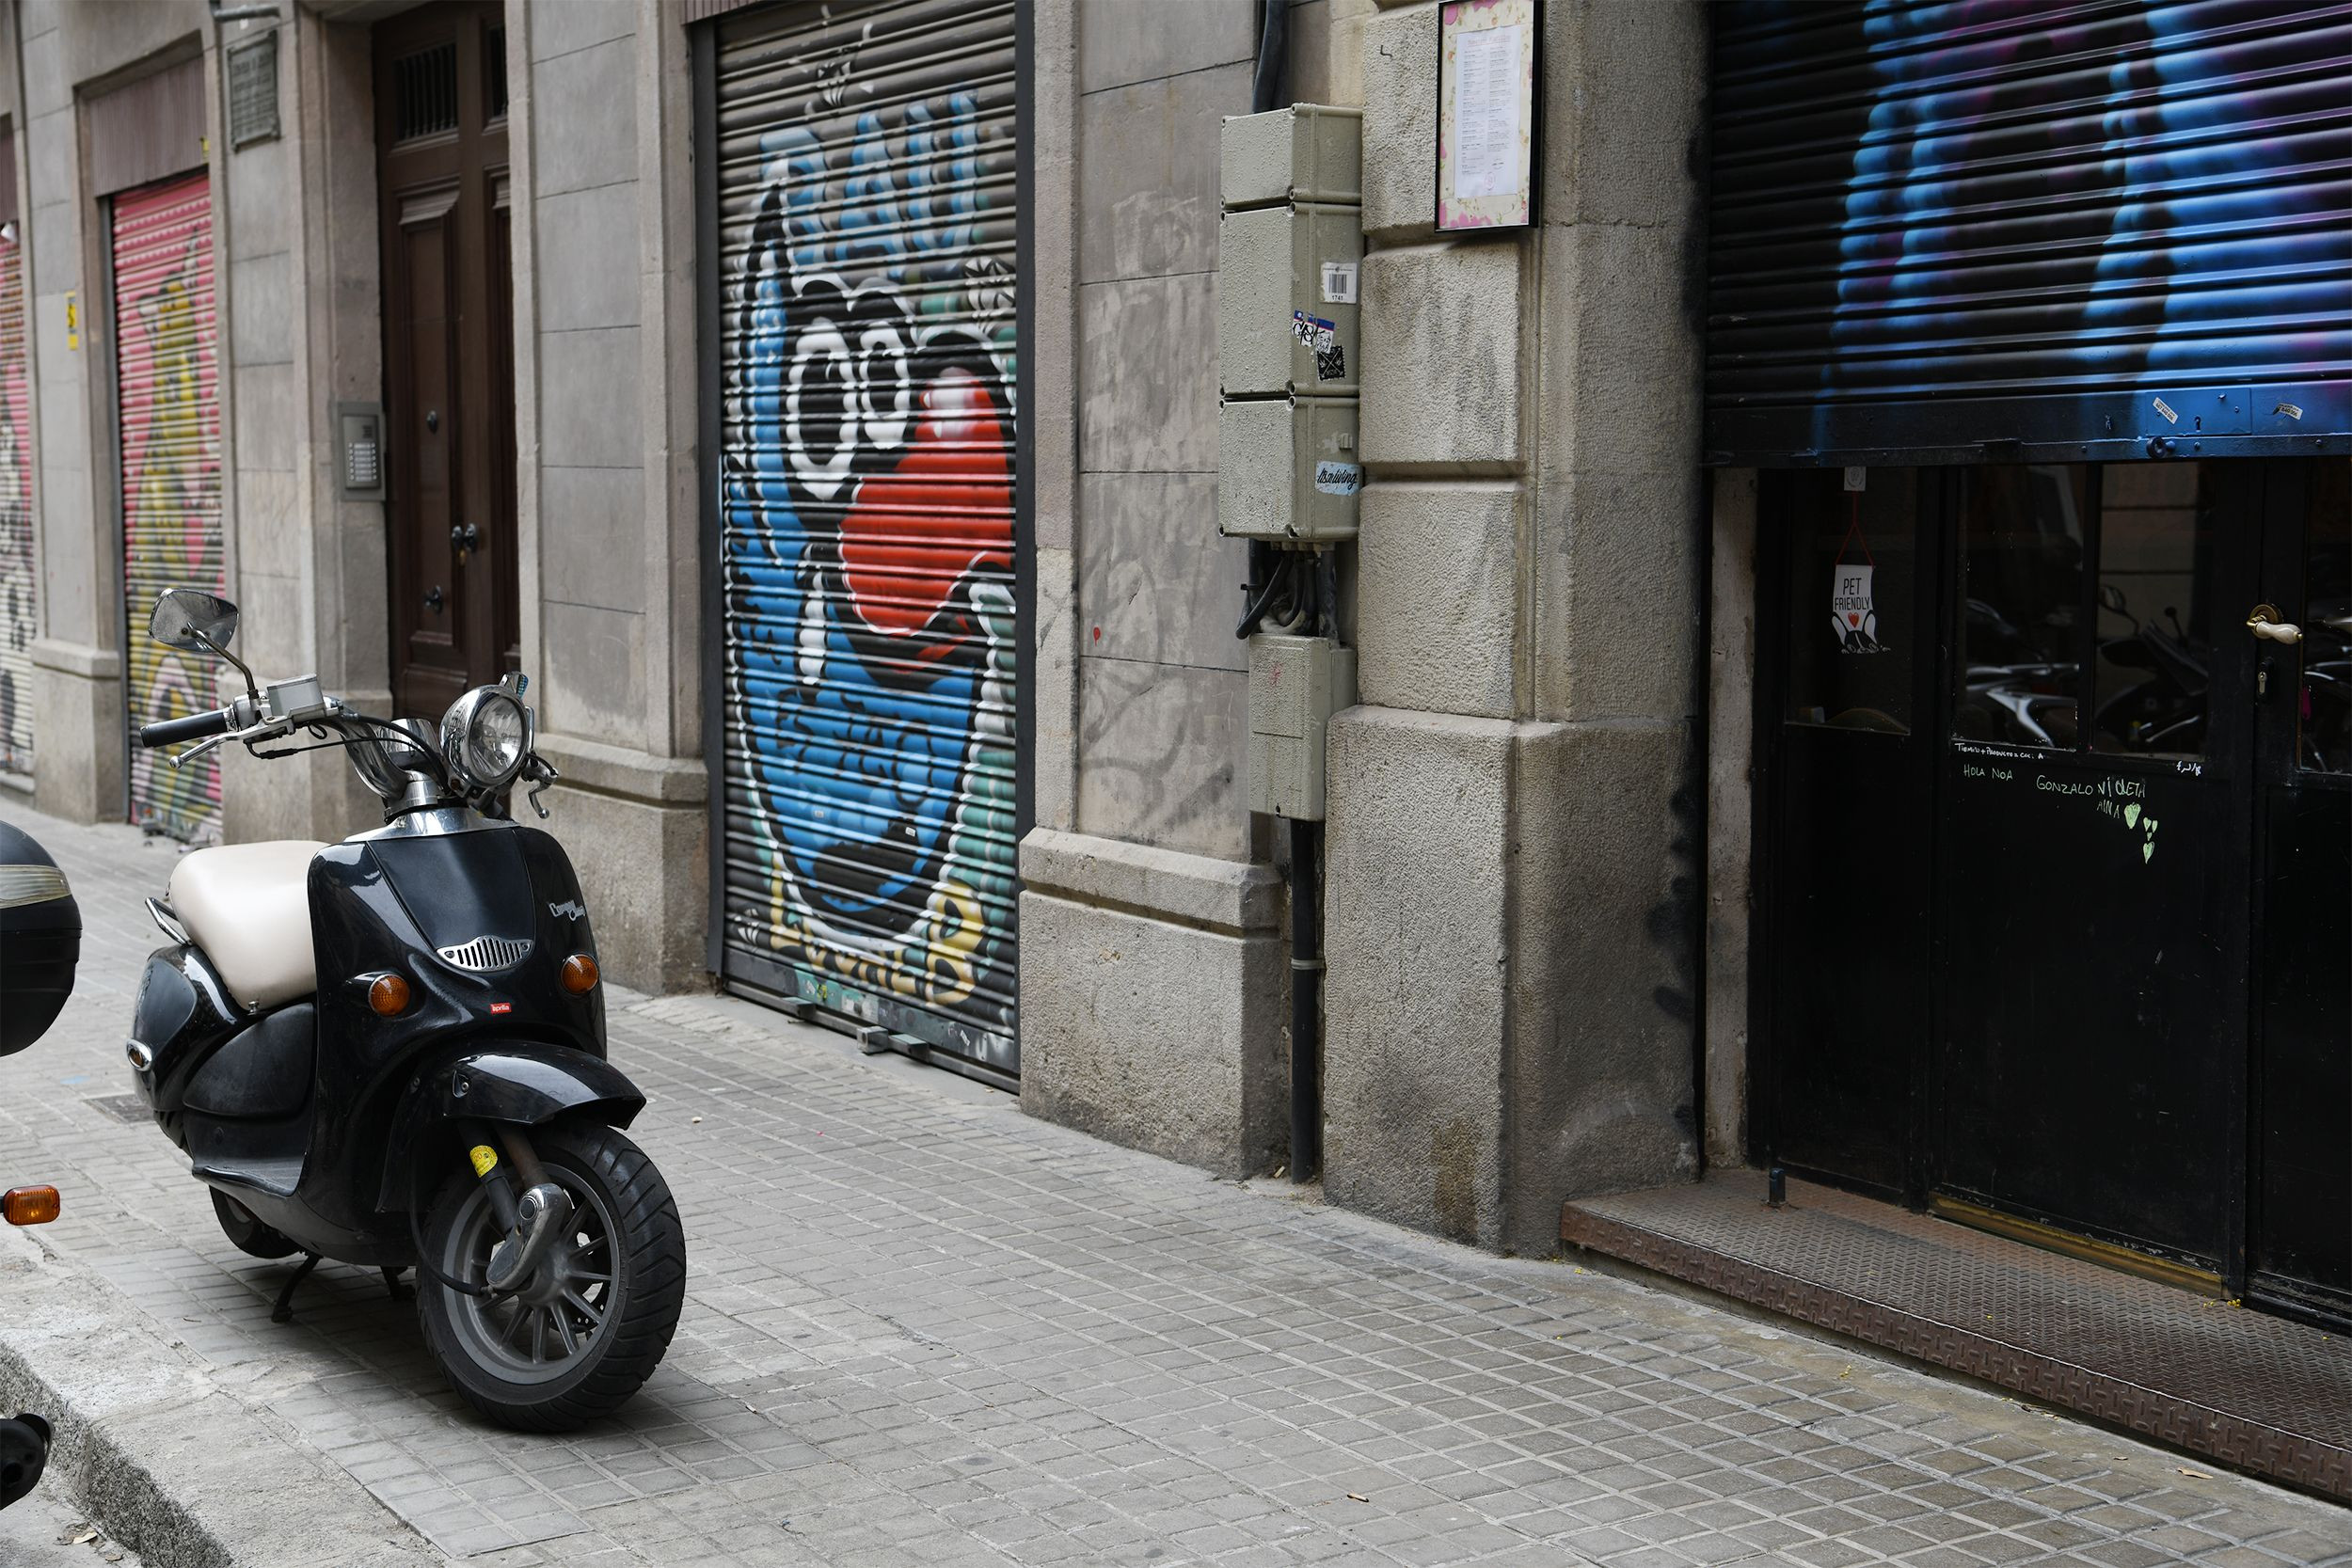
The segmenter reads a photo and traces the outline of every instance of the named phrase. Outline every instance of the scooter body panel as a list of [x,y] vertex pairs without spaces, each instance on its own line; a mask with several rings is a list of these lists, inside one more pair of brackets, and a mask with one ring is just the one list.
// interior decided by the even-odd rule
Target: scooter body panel
[[[316,996],[259,1016],[240,1014],[209,959],[189,945],[159,950],[143,982],[134,1037],[154,1053],[151,1069],[134,1073],[143,1097],[203,1178],[301,1246],[348,1262],[394,1263],[413,1260],[407,1212],[440,1184],[437,1128],[463,1106],[449,1094],[450,1066],[472,1050],[484,1053],[484,1083],[533,1082],[534,1058],[550,1064],[538,1077],[573,1084],[567,1107],[587,1107],[623,1126],[644,1099],[607,1066],[601,990],[575,996],[559,980],[564,958],[596,953],[575,874],[557,841],[533,828],[487,822],[454,832],[370,835],[327,847],[311,860],[308,886],[319,990]],[[391,973],[408,981],[409,1006],[390,1018],[377,1015],[367,999],[372,981]],[[276,1076],[299,1068],[310,1044],[300,1094]]]

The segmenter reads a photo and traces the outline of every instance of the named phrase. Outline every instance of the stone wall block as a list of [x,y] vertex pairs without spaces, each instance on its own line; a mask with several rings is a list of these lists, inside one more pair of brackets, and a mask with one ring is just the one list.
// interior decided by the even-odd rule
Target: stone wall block
[[644,618],[641,613],[549,600],[543,605],[545,670],[534,673],[534,689],[540,692],[542,728],[554,735],[632,748],[644,746],[645,662],[644,657]]
[[1377,251],[1364,258],[1361,286],[1361,331],[1364,342],[1359,440],[1364,462],[1379,467],[1425,467],[1453,471],[1508,472],[1522,461],[1521,242],[1507,240]]
[[1502,1243],[1503,1128],[1509,963],[1504,892],[1510,873],[1510,761],[1514,726],[1501,721],[1359,705],[1335,717],[1329,728],[1329,817],[1326,881],[1325,1192],[1335,1204],[1489,1248]]
[[1076,762],[1077,683],[1075,559],[1071,549],[1040,546],[1035,552],[1036,587],[1033,637],[1033,732],[1028,738],[1034,759],[1033,794],[1035,817],[1039,826],[1067,830],[1076,825],[1077,795]]
[[645,609],[647,584],[642,541],[646,528],[644,470],[632,467],[549,467],[541,472],[540,562],[542,592],[550,600],[634,611]]
[[551,816],[543,826],[563,843],[576,870],[595,930],[600,967],[610,979],[641,990],[661,994],[707,987],[707,811],[700,801],[673,806],[561,784],[544,797]]
[[640,330],[633,326],[542,334],[538,338],[540,403],[538,456],[545,467],[578,466],[607,467],[642,467],[644,442],[639,373]]
[[1182,4],[1138,4],[1134,0],[1077,0],[1078,72],[1080,91],[1089,92],[1255,59],[1258,42],[1258,0],[1186,0]]
[[1287,1136],[1287,964],[1284,947],[1271,932],[1238,934],[1205,930],[1026,890],[1021,898],[1022,1104],[1029,1114],[1233,1178],[1263,1173],[1279,1163]]
[[1502,718],[1512,717],[1519,597],[1515,568],[1522,492],[1513,484],[1444,485],[1378,483],[1363,491],[1358,553],[1359,689],[1363,702],[1385,706]]
[[1382,12],[1361,20],[1359,52],[1363,136],[1363,222],[1367,234],[1391,243],[1429,232],[1435,224],[1438,46],[1438,13],[1435,4]]
[[1216,150],[1222,118],[1250,112],[1252,65],[1235,64],[1092,93],[1081,100],[1079,133],[1085,151],[1077,166],[1077,200],[1087,219],[1081,229],[1078,275],[1081,282],[1213,270],[1216,263],[1219,202]]
[[529,46],[533,58],[542,62],[633,33],[638,0],[534,0],[531,10]]
[[[533,149],[533,196],[537,198],[634,180],[639,170],[634,69],[636,55],[634,39],[617,39],[539,61],[531,74],[531,111],[536,123],[562,128],[562,134],[539,137]],[[564,258],[555,256],[549,261],[561,266]],[[633,255],[633,244],[620,246]]]
[[1541,273],[1545,330],[1540,374],[1544,481],[1565,470],[1656,471],[1695,468],[1700,458],[1700,343],[1696,296],[1688,288],[1687,237],[1681,230],[1594,224],[1545,230]]
[[1515,762],[1517,867],[1512,885],[1511,1013],[1517,1025],[1511,1069],[1506,1245],[1549,1253],[1557,1243],[1560,1205],[1567,1198],[1690,1179],[1697,1172],[1698,1132],[1693,1120],[1693,1043],[1697,1026],[1699,793],[1688,724],[1613,723],[1530,726]]
[[1699,0],[1575,0],[1544,7],[1547,87],[1538,218],[1548,224],[1596,223],[1666,227],[1683,222],[1693,213],[1698,192],[1693,174],[1708,55],[1708,24]]
[[1543,488],[1535,550],[1535,656],[1533,666],[1534,707],[1546,717],[1572,720],[1635,718],[1678,720],[1694,712],[1699,699],[1700,475],[1693,469],[1646,473],[1582,472],[1551,477]]
[[1079,607],[1082,653],[1092,656],[1232,670],[1247,669],[1247,644],[1232,634],[1244,605],[1239,586],[1247,577],[1246,546],[1216,532],[1216,475],[1182,473],[1103,473],[1083,476],[1080,492],[1088,546],[1079,559]]
[[1248,819],[1240,782],[1247,737],[1247,673],[1081,656],[1079,663],[1076,825],[1084,832],[1152,844],[1201,855],[1245,860],[1248,853]]
[[620,242],[638,223],[638,185],[626,182],[548,196],[535,202],[538,250],[544,259],[535,289],[540,330],[544,333],[580,328],[633,326],[639,324],[640,286],[637,247]]
[[[1216,275],[1206,272],[1174,277],[1139,278],[1086,285],[1079,288],[1079,465],[1082,471],[1215,471],[1217,464],[1217,405]],[[1214,142],[1204,155],[1214,166]]]
[[39,811],[77,822],[122,821],[127,791],[123,719],[125,699],[119,657],[61,644],[34,642],[29,651],[32,661],[31,695],[34,731],[37,740],[34,805]]
[[1712,474],[1708,748],[1708,900],[1705,913],[1706,1007],[1705,1090],[1707,1162],[1711,1166],[1737,1166],[1746,1163],[1750,895],[1755,745],[1753,703],[1756,653],[1757,475],[1755,469],[1721,469]]

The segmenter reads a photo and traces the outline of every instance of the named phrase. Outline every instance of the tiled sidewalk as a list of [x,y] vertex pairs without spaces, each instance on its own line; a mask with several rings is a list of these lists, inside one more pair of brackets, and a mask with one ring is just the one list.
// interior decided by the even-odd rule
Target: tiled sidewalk
[[47,1233],[210,1366],[216,1383],[340,1464],[449,1556],[511,1568],[682,1565],[1332,1564],[1686,1565],[2078,1562],[2110,1568],[2352,1563],[2352,1514],[1885,1363],[1564,1264],[1497,1259],[1319,1207],[1280,1186],[1243,1188],[1024,1117],[1012,1100],[722,998],[612,999],[612,1055],[654,1098],[635,1131],[679,1195],[692,1266],[686,1317],[666,1365],[620,1420],[564,1439],[486,1430],[460,1409],[420,1348],[411,1307],[389,1301],[373,1273],[326,1266],[301,1292],[296,1323],[273,1327],[266,1308],[288,1266],[248,1259],[218,1237],[205,1196],[163,1137],[98,1103],[124,1089],[119,1044],[149,930],[136,895],[160,889],[174,852],[120,828],[70,828],[0,802],[67,864],[88,926],[81,990],[56,1034],[8,1068],[0,1166],[40,1170],[70,1191],[68,1216]]

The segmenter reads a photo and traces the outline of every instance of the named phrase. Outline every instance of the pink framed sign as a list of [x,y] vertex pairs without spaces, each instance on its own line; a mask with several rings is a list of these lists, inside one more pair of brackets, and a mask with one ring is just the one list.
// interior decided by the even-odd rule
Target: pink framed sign
[[1439,10],[1440,51],[1436,227],[1444,231],[1528,226],[1534,218],[1539,36],[1538,0],[1449,0]]

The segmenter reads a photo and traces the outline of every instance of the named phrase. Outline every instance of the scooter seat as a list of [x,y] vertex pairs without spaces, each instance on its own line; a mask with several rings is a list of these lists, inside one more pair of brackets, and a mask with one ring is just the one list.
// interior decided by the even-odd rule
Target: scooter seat
[[184,928],[217,968],[236,1003],[258,1010],[313,992],[318,986],[307,891],[307,871],[311,859],[327,846],[316,841],[273,841],[199,849],[182,857],[169,879],[167,899]]

